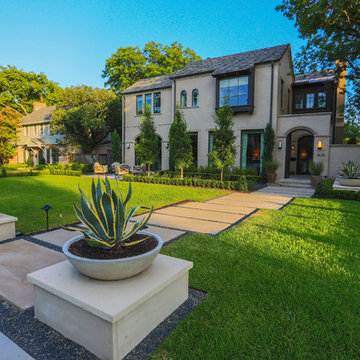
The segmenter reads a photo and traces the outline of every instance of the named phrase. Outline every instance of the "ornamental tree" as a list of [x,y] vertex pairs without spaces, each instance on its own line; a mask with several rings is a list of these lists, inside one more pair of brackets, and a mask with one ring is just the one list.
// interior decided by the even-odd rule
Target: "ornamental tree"
[[273,150],[275,142],[275,134],[271,124],[269,122],[266,126],[264,133],[264,142],[263,161],[266,162],[271,162],[273,159]]
[[120,164],[122,160],[121,143],[121,139],[118,133],[117,134],[117,130],[115,130],[112,132],[111,139],[112,146],[113,160],[115,162],[119,162]]
[[146,44],[143,50],[137,47],[120,47],[106,62],[102,77],[106,80],[105,85],[109,86],[116,92],[120,92],[142,78],[146,78],[173,73],[180,69],[190,62],[201,60],[194,50],[188,48],[184,49],[181,43],[175,42],[170,45],[164,45],[151,41]]
[[5,106],[0,109],[0,166],[8,163],[9,159],[16,155],[16,150],[15,143],[18,138],[17,136],[17,132],[19,120],[21,116],[20,114],[9,106]]
[[139,160],[141,164],[147,165],[148,173],[148,178],[150,175],[150,165],[156,163],[159,155],[158,138],[155,126],[153,117],[149,106],[144,106],[144,113],[140,127],[140,136],[138,144],[135,145],[136,155]]
[[181,179],[183,179],[183,169],[189,167],[193,163],[193,159],[191,141],[187,128],[187,125],[182,111],[177,107],[176,109],[174,122],[171,125],[169,133],[169,160],[170,166],[176,169],[180,169],[181,175]]
[[233,112],[231,108],[227,103],[216,111],[216,116],[213,116],[215,122],[217,126],[212,130],[213,134],[213,151],[208,154],[210,160],[212,161],[213,165],[221,171],[220,176],[221,182],[223,179],[223,173],[224,169],[234,164],[236,155],[235,140],[236,139],[233,128]]

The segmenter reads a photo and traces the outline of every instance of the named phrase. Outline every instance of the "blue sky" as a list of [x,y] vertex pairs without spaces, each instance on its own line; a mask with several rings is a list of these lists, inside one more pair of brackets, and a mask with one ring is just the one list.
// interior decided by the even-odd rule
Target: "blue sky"
[[100,77],[106,61],[119,47],[143,45],[152,40],[166,45],[178,40],[186,47],[192,48],[203,58],[220,56],[280,44],[291,43],[293,57],[302,45],[302,40],[298,39],[294,23],[273,9],[281,0],[195,1],[182,0],[178,1],[138,0],[134,1],[106,0],[32,0],[0,0],[0,65],[14,65],[26,71],[42,72],[62,86],[85,84],[93,86],[104,87],[104,80]]

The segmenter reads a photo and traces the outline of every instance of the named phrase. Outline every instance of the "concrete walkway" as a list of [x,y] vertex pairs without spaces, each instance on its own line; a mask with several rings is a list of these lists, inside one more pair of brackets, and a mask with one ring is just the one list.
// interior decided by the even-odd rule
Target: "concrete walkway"
[[12,341],[0,332],[0,360],[35,360]]
[[285,196],[296,197],[301,197],[308,198],[312,197],[314,193],[314,189],[312,188],[293,187],[289,186],[284,186],[270,185],[256,191],[256,193],[260,194]]

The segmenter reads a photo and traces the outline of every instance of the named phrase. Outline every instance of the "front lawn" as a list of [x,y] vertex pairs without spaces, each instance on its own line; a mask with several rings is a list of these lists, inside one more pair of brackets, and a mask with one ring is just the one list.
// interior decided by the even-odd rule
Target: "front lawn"
[[350,359],[360,359],[360,202],[310,199],[297,199],[281,211],[263,211],[257,216],[253,216],[241,224],[217,236],[190,234],[164,248],[161,253],[194,261],[194,267],[190,272],[190,285],[208,291],[207,298],[176,329],[154,355],[156,359]]
[[[54,208],[50,212],[50,227],[72,223],[77,220],[72,207],[72,200],[79,201],[78,183],[88,196],[92,179],[88,177],[50,176],[37,176],[35,177],[18,177],[0,178],[0,212],[18,217],[18,221],[16,225],[16,230],[26,234],[46,229],[45,213],[40,209],[45,205],[49,205]],[[130,205],[131,207],[137,205],[149,206],[153,205],[157,207],[183,200],[196,200],[201,201],[227,193],[226,191],[210,189],[206,189],[163,185],[157,185],[138,183],[132,183],[133,195]],[[120,189],[123,193],[127,191],[128,183],[119,182]],[[111,180],[113,186],[115,186],[115,181]]]

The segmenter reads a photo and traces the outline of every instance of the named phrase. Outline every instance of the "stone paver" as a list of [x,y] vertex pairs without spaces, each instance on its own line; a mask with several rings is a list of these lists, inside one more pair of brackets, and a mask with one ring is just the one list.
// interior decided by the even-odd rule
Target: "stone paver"
[[283,196],[296,197],[303,197],[308,198],[312,197],[314,193],[314,189],[310,188],[302,188],[283,186],[268,186],[263,188],[256,191],[257,194],[262,195],[270,195],[268,194],[275,195]]
[[74,237],[81,234],[80,232],[71,232],[61,229],[57,229],[59,230],[51,230],[53,231],[46,232],[39,234],[33,235],[32,238],[43,241],[47,243],[61,247],[65,244],[65,242]]
[[0,356],[0,360],[34,360],[34,359],[7,337],[0,332],[0,350],[1,348]]
[[176,206],[179,207],[193,209],[207,210],[210,211],[218,212],[223,212],[231,214],[245,215],[249,212],[253,211],[255,208],[248,207],[242,206],[232,206],[227,204],[223,205],[219,204],[214,204],[207,202],[185,202],[187,203],[182,203]]
[[244,199],[243,200],[237,199],[224,198],[226,197],[218,199],[212,200],[211,199],[208,203],[221,205],[225,206],[228,204],[232,204],[232,206],[235,201],[237,202],[243,206],[245,205],[250,208],[254,208],[275,209],[279,209],[282,205],[283,207],[283,203],[267,202],[249,198],[247,199],[248,200]]
[[31,272],[44,268],[64,260],[65,256],[61,253],[27,241],[20,239],[11,242],[0,244],[0,296],[2,296],[21,308],[25,309],[33,305],[33,292],[32,285],[26,279],[26,275]]

